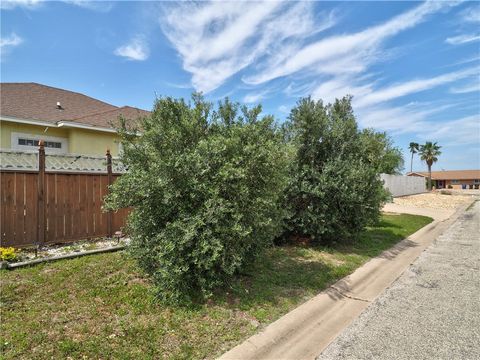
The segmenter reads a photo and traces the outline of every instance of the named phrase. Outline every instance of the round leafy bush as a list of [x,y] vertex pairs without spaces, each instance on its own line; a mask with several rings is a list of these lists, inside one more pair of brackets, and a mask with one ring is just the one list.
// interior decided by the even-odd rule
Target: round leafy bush
[[390,139],[384,133],[376,133],[371,130],[359,131],[351,106],[351,97],[346,97],[326,106],[320,101],[315,101],[309,98],[302,99],[291,112],[286,131],[294,146],[296,154],[290,168],[290,181],[286,195],[286,204],[291,210],[290,217],[287,221],[291,235],[308,237],[319,242],[326,243],[347,241],[355,237],[370,223],[374,222],[378,219],[382,203],[387,197],[378,174],[385,169],[395,171],[401,166],[403,161],[398,149],[392,147]]
[[199,96],[194,94],[192,103],[168,98],[157,99],[152,115],[142,119],[135,129],[122,119],[119,129],[124,149],[122,159],[129,171],[115,182],[107,199],[107,208],[134,207],[128,221],[128,232],[132,239],[131,252],[141,266],[152,278],[157,286],[159,298],[168,303],[181,303],[208,296],[214,288],[223,284],[250,262],[278,236],[283,232],[282,224],[285,214],[280,201],[287,182],[287,154],[282,135],[269,115],[259,119],[261,108],[248,109],[225,100],[219,104],[216,110]]

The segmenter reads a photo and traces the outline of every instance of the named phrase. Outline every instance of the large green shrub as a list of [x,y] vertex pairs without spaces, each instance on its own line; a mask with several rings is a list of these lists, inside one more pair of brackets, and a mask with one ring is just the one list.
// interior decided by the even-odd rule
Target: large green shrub
[[141,266],[155,281],[160,299],[166,302],[176,303],[206,296],[217,286],[224,283],[251,261],[281,233],[284,213],[279,201],[286,185],[287,166],[286,149],[282,142],[282,135],[269,115],[259,119],[260,106],[249,110],[227,100],[219,104],[216,111],[199,96],[194,95],[192,103],[166,98],[157,99],[152,116],[142,119],[138,129],[130,128],[123,120],[119,129],[124,151],[122,159],[129,171],[115,182],[107,202],[108,208],[135,207],[128,220],[128,230],[132,240],[131,251]]
[[290,182],[286,196],[286,204],[291,210],[290,217],[287,221],[290,235],[306,236],[323,243],[348,240],[355,237],[368,224],[378,220],[382,203],[386,195],[379,176],[383,166],[395,169],[397,165],[385,164],[385,154],[389,153],[390,143],[382,136],[370,131],[359,131],[351,106],[350,96],[325,106],[321,101],[315,101],[309,98],[301,99],[291,112],[286,129],[296,151],[295,159],[290,166]]
[[401,150],[393,145],[393,140],[384,132],[377,132],[372,129],[364,129],[360,134],[360,139],[361,153],[363,158],[380,173],[391,174],[400,174],[404,167],[404,162]]

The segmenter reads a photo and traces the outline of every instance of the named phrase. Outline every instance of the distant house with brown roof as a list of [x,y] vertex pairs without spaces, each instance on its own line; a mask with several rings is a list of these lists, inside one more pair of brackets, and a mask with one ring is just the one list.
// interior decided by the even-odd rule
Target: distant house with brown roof
[[[451,171],[432,171],[432,180],[437,189],[445,188],[466,189],[479,189],[480,185],[480,170],[453,170]],[[407,176],[419,176],[423,177],[428,178],[428,172],[412,172],[407,174]]]
[[130,120],[149,115],[148,111],[128,106],[118,107],[79,93],[35,83],[0,83],[0,149],[35,150],[40,139],[45,140],[46,152],[72,154],[104,155],[107,147],[115,157],[119,151],[119,138],[111,124],[118,120],[120,115]]

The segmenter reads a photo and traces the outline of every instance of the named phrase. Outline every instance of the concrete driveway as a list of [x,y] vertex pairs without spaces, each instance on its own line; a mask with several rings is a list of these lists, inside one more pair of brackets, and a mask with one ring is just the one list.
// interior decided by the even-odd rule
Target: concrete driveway
[[474,206],[460,216],[450,228],[433,243],[398,279],[323,351],[317,360],[339,359],[480,359],[480,202],[477,201]]

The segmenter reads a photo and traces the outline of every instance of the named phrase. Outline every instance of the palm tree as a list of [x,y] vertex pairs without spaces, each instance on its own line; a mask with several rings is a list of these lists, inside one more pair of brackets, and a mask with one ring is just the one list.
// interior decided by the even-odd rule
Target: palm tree
[[410,142],[409,147],[409,149],[411,153],[411,171],[409,172],[412,172],[413,166],[413,158],[414,154],[418,152],[419,148],[419,144],[415,142]]
[[433,164],[434,163],[438,161],[438,156],[441,155],[440,147],[435,141],[434,143],[430,142],[426,142],[425,145],[421,145],[420,148],[419,152],[421,160],[425,161],[428,167],[429,176],[428,179],[428,189],[430,190],[432,189],[431,176],[431,168]]

